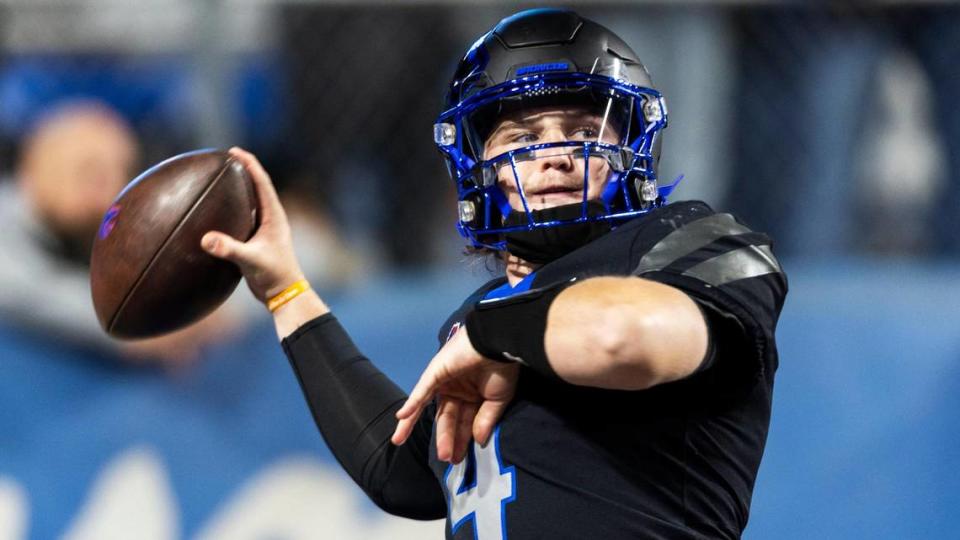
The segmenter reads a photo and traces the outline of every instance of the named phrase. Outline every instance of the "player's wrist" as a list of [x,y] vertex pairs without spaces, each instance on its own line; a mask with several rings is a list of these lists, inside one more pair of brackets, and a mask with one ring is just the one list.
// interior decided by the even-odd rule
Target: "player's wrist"
[[290,335],[305,324],[321,316],[330,313],[330,309],[317,294],[314,290],[310,289],[296,296],[271,313],[273,317],[278,336],[281,341]]
[[267,309],[272,313],[274,313],[290,302],[294,300],[299,296],[304,293],[312,289],[309,283],[305,278],[300,278],[276,294],[267,298],[266,303]]
[[271,284],[264,288],[263,298],[262,300],[266,305],[272,299],[300,281],[306,281],[303,271],[296,270],[295,271],[286,273],[280,277],[273,280]]
[[572,283],[567,283],[532,291],[504,299],[479,302],[472,311],[467,314],[465,325],[468,337],[474,349],[483,356],[492,360],[507,363],[520,363],[545,376],[556,379],[560,378],[551,366],[546,354],[544,339],[549,309],[556,297]]

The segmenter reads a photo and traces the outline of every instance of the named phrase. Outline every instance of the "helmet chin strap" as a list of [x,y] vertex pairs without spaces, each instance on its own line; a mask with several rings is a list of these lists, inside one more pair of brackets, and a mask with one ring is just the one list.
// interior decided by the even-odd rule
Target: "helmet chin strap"
[[[543,264],[556,259],[598,238],[611,230],[610,221],[589,221],[508,233],[504,235],[508,252],[530,263]],[[539,223],[554,221],[571,221],[583,216],[583,204],[579,202],[530,212],[534,222]],[[523,211],[515,211],[510,213],[504,221],[504,226],[518,226],[528,224],[528,218]],[[587,206],[587,216],[605,216],[604,204],[600,201],[588,201]]]

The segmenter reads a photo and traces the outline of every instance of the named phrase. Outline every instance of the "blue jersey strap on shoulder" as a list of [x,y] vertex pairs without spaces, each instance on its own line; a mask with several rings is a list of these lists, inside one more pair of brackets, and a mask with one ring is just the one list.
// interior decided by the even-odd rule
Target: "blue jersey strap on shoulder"
[[504,298],[530,290],[532,282],[535,278],[536,273],[532,272],[514,286],[511,286],[508,282],[487,292],[484,296],[482,300],[490,300]]

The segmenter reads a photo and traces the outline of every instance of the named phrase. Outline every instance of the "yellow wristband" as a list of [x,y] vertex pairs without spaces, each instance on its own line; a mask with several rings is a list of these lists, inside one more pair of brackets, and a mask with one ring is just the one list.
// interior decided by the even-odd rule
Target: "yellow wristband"
[[278,294],[274,296],[267,301],[267,308],[272,313],[297,296],[306,291],[310,290],[311,287],[307,280],[301,279],[291,285]]

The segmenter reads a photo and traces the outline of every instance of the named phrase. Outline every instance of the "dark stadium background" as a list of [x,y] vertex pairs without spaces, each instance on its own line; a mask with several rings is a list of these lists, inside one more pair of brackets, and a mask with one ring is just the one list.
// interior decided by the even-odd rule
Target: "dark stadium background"
[[[960,362],[960,107],[960,6],[945,2],[686,2],[561,2],[608,26],[633,45],[671,105],[660,176],[685,176],[673,199],[701,198],[773,236],[792,288],[777,332],[781,356],[769,442],[756,486],[746,538],[951,538],[960,522]],[[312,279],[367,354],[408,389],[436,347],[436,329],[467,292],[489,275],[484,262],[465,257],[454,229],[454,198],[431,136],[431,126],[459,53],[517,5],[493,0],[463,4],[451,1],[90,1],[7,0],[0,5],[0,185],[12,186],[24,138],[44,112],[66,101],[95,99],[119,111],[133,125],[142,146],[141,168],[171,155],[199,147],[242,145],[258,154],[288,201],[306,217],[299,244]],[[202,359],[176,369],[118,362],[114,351],[60,334],[28,317],[30,306],[6,301],[16,289],[44,284],[0,281],[0,538],[154,538],[419,538],[442,525],[420,529],[379,515],[349,483],[319,439],[265,314],[251,307],[245,286],[236,293],[246,315],[245,330],[203,351]],[[13,265],[19,253],[0,250],[0,265]]]

